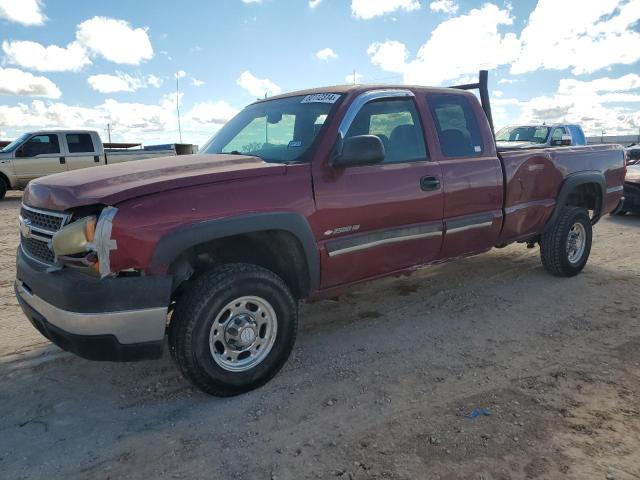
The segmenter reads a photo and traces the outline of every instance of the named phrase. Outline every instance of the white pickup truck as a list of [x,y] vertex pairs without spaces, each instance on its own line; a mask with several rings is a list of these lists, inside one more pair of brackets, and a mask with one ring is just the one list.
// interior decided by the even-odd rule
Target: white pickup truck
[[175,148],[159,149],[105,149],[97,132],[89,130],[42,130],[23,134],[0,151],[0,200],[4,197],[7,190],[20,190],[25,188],[29,181],[51,174],[113,163],[118,163],[146,158],[176,155]]

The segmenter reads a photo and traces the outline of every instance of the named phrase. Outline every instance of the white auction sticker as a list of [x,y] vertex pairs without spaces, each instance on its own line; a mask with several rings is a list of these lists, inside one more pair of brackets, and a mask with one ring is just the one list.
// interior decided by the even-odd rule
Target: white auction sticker
[[327,103],[332,104],[336,102],[340,98],[340,94],[326,93],[321,93],[317,94],[313,94],[305,96],[300,103]]

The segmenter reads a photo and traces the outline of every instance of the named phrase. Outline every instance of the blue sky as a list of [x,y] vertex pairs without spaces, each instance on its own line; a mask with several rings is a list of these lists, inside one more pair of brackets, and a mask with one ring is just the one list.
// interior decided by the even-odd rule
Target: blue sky
[[580,121],[589,133],[638,133],[640,126],[640,0],[557,1],[357,0],[222,0],[214,2],[177,1],[122,1],[96,2],[76,1],[0,0],[0,138],[12,138],[24,130],[49,126],[95,128],[105,137],[106,122],[113,125],[113,139],[151,143],[177,141],[175,74],[180,71],[183,141],[201,144],[241,107],[259,96],[309,87],[345,83],[356,69],[358,82],[415,83],[440,86],[472,79],[479,68],[489,68],[491,87],[497,126],[520,121]]

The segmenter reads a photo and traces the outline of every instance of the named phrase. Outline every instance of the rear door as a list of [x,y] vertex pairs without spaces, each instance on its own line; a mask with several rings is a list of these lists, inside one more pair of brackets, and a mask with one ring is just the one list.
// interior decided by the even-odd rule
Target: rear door
[[385,147],[385,160],[381,164],[335,168],[330,166],[327,159],[314,165],[314,186],[317,211],[313,218],[314,229],[320,232],[323,288],[334,286],[377,276],[434,260],[440,253],[442,237],[442,195],[440,166],[430,160],[425,143],[421,117],[412,92],[407,90],[365,92],[354,100],[344,116],[338,132],[344,138],[359,135],[378,135]]
[[85,168],[100,165],[100,156],[94,141],[90,133],[68,133],[64,135],[68,154],[66,157],[69,170]]
[[67,167],[64,153],[61,148],[61,144],[59,134],[55,133],[37,134],[32,136],[20,147],[16,150],[14,162],[14,170],[19,183],[21,187],[25,186],[30,180],[47,175],[66,171]]
[[490,249],[498,239],[502,224],[503,186],[502,167],[497,155],[487,119],[478,102],[474,99],[472,94],[436,93],[429,93],[426,98],[436,129],[439,147],[434,153],[438,158],[442,172],[444,191],[444,226],[445,230],[442,257],[448,258],[480,252]]

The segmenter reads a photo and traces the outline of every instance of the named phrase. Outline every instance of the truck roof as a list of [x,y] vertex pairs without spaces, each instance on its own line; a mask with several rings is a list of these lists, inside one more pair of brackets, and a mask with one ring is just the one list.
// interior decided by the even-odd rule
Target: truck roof
[[[394,84],[357,84],[353,85],[337,85],[320,87],[294,91],[288,92],[263,99],[260,99],[253,103],[258,103],[271,100],[296,96],[330,93],[340,94],[353,93],[360,93],[372,90],[391,89],[401,89],[415,91],[428,92],[432,91],[435,92],[450,91],[451,93],[464,94],[465,90],[445,87],[431,87],[414,85]],[[473,93],[467,92],[466,95],[473,95]]]
[[67,129],[54,128],[50,129],[40,129],[32,131],[26,132],[31,135],[37,134],[54,133],[88,133],[86,134],[98,133],[94,130],[80,129]]

